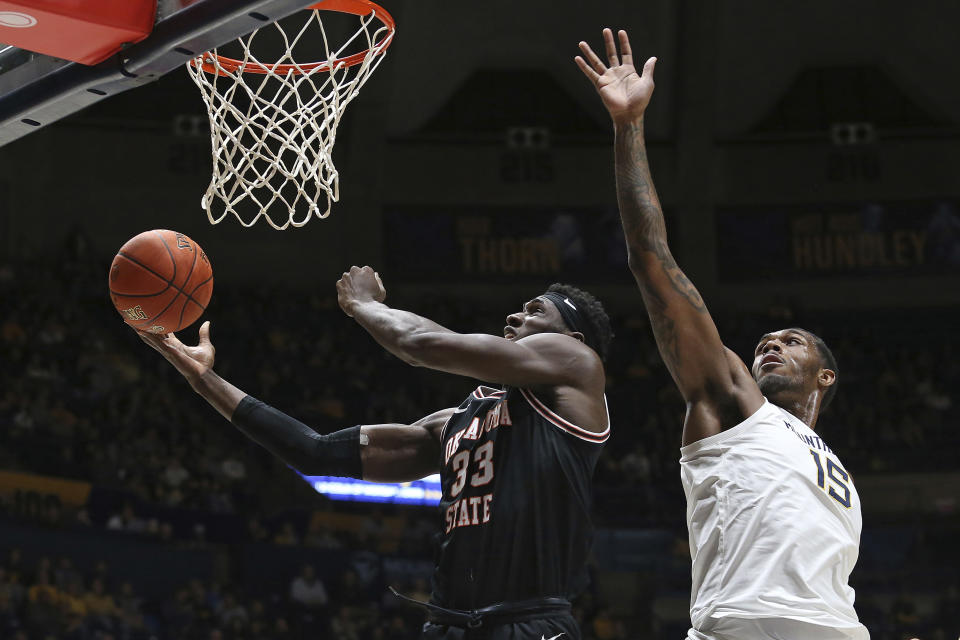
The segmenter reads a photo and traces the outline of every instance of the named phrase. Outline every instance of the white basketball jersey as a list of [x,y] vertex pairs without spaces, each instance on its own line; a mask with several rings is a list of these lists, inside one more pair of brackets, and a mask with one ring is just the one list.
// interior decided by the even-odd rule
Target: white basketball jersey
[[854,591],[847,582],[857,559],[862,522],[860,501],[849,473],[819,436],[798,418],[766,400],[763,406],[737,426],[681,448],[681,474],[687,501],[687,517],[692,563],[691,624],[688,638],[695,640],[772,640],[866,640],[870,637],[854,611]]

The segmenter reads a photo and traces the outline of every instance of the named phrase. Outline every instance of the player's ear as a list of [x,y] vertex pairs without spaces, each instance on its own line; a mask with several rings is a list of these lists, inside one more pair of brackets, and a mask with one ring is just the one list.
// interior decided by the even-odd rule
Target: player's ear
[[828,388],[836,382],[836,372],[830,369],[823,368],[819,370],[818,377],[818,385],[824,388]]
[[585,339],[583,334],[580,332],[569,332],[569,331],[565,333],[580,341],[585,343]]

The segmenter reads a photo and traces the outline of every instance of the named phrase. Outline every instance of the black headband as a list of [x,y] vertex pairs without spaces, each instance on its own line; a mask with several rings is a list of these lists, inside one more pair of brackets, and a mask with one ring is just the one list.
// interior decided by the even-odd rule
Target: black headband
[[572,331],[581,333],[584,337],[584,343],[596,350],[596,345],[593,338],[593,333],[589,324],[579,311],[574,303],[566,296],[554,291],[549,291],[539,296],[551,301],[559,312],[566,326]]

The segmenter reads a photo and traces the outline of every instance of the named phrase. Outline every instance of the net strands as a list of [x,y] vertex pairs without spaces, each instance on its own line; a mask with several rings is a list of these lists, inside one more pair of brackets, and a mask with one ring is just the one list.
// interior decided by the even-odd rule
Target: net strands
[[[325,218],[339,197],[338,173],[331,157],[337,129],[345,107],[351,102],[383,58],[393,33],[372,13],[360,17],[360,28],[337,49],[331,49],[320,10],[310,10],[302,27],[292,39],[278,22],[271,26],[279,31],[286,53],[276,62],[264,63],[253,54],[253,41],[264,26],[238,41],[243,55],[235,61],[218,57],[216,50],[195,59],[186,67],[201,91],[208,110],[213,154],[212,179],[201,201],[211,223],[216,225],[231,213],[247,228],[263,217],[275,230],[304,226],[312,217]],[[326,54],[324,62],[296,63],[291,53],[302,39],[315,38],[318,31]],[[346,50],[365,38],[368,51],[342,59]]]

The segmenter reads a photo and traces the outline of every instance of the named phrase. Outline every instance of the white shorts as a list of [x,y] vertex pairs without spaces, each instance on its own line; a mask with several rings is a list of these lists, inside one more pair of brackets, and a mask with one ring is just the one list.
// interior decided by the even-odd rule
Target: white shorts
[[691,628],[688,632],[686,640],[869,640],[869,634],[865,627],[861,626],[848,629],[838,629],[800,621],[780,618],[743,619],[728,617],[710,620],[711,630],[703,632]]

